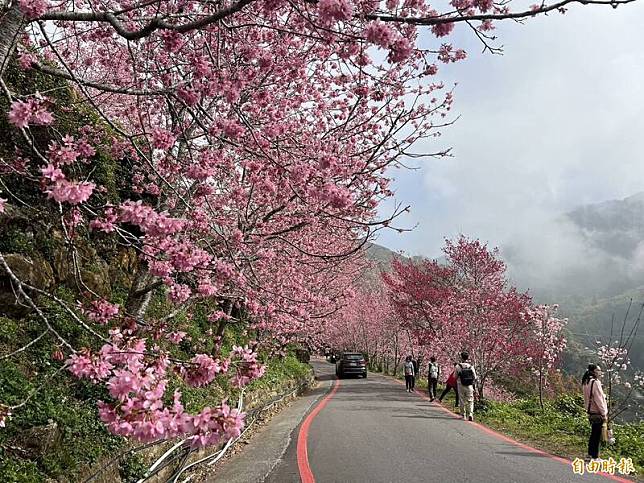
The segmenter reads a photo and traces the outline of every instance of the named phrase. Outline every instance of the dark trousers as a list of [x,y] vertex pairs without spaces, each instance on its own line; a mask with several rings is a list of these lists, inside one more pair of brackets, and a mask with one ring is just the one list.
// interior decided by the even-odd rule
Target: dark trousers
[[428,381],[428,390],[430,399],[435,399],[437,394],[437,385],[438,379],[436,378],[429,378]]
[[599,458],[599,451],[603,422],[599,422],[597,423],[591,423],[591,432],[588,444],[588,455],[594,458]]
[[452,388],[453,389],[454,389],[456,399],[455,404],[457,407],[459,404],[459,396],[457,388],[449,386],[446,386],[441,395],[439,398],[440,402]]
[[408,390],[412,390],[414,387],[414,376],[410,375],[405,375],[406,389]]

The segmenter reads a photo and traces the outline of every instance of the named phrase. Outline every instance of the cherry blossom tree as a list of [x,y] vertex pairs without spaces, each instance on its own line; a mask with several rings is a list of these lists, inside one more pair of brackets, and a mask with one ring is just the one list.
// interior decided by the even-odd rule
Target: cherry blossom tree
[[551,306],[547,305],[540,305],[529,308],[524,312],[523,316],[528,319],[532,327],[534,334],[534,342],[531,346],[532,352],[528,359],[532,366],[532,371],[538,379],[539,401],[543,409],[543,396],[544,388],[547,384],[548,376],[555,366],[558,361],[560,355],[565,348],[567,341],[563,334],[563,330],[568,320],[555,317],[559,306],[555,304]]
[[478,375],[478,391],[481,398],[486,384],[493,376],[514,370],[525,358],[525,354],[533,339],[530,324],[521,314],[531,305],[530,297],[510,286],[505,278],[505,265],[499,257],[497,250],[490,250],[478,240],[470,240],[463,236],[454,241],[447,240],[443,251],[447,260],[444,267],[435,262],[427,262],[417,265],[412,262],[394,264],[392,274],[384,276],[394,307],[422,343],[442,355],[443,364],[459,360],[458,354],[464,350],[469,352]]

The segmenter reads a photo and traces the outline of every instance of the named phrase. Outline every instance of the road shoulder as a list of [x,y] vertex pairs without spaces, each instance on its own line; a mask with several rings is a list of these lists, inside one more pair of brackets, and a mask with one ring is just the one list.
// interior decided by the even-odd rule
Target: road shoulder
[[318,380],[317,386],[299,397],[273,417],[267,424],[253,434],[250,439],[243,442],[244,448],[211,470],[203,481],[210,483],[222,482],[231,483],[252,483],[264,481],[271,472],[281,461],[292,440],[297,437],[295,431],[311,408],[326,394],[331,386],[332,380]]

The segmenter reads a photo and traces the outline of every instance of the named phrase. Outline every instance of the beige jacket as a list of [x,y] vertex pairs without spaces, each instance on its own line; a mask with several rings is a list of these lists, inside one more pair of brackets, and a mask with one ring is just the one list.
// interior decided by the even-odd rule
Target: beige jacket
[[[600,414],[606,418],[608,411],[606,399],[601,383],[598,379],[591,379],[588,383],[583,385],[583,390],[585,409],[588,412],[592,414]],[[592,396],[591,393],[591,385],[592,387]],[[589,401],[590,403],[590,411],[589,408]]]

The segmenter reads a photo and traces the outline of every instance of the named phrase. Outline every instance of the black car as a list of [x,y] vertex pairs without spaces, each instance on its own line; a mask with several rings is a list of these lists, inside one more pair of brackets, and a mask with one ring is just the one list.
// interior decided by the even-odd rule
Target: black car
[[366,360],[363,354],[355,352],[345,352],[339,356],[336,362],[336,376],[339,378],[352,374],[357,375],[361,375],[366,378],[367,374]]

